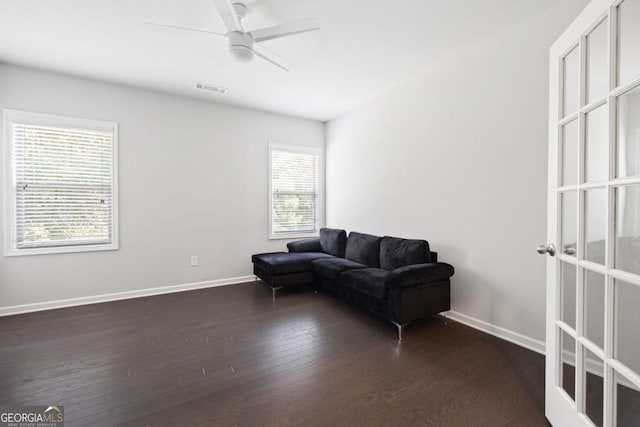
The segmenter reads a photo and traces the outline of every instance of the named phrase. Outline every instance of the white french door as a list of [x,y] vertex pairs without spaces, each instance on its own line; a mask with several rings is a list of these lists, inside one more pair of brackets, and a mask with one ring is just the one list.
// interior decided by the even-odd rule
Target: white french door
[[593,0],[550,49],[550,83],[548,244],[538,249],[549,254],[547,262],[547,307],[546,416],[554,426],[640,426],[640,0]]

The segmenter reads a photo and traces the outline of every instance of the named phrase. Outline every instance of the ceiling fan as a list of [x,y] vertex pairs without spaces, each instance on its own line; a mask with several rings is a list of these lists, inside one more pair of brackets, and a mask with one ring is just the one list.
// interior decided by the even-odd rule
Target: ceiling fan
[[269,62],[286,71],[290,71],[293,64],[258,43],[269,40],[294,35],[319,29],[319,24],[316,18],[308,18],[246,32],[241,22],[250,10],[244,3],[227,0],[212,0],[228,31],[226,34],[191,28],[149,22],[145,22],[146,29],[167,32],[188,32],[227,38],[228,50],[232,58],[238,62],[250,62],[255,55]]

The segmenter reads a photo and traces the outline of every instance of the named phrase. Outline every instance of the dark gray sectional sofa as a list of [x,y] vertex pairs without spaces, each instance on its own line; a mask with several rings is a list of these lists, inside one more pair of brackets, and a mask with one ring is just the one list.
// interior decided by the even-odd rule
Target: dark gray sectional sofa
[[320,230],[320,237],[292,242],[287,245],[289,252],[270,253],[253,255],[254,273],[272,288],[274,299],[276,290],[290,285],[313,284],[391,321],[397,326],[400,340],[405,326],[413,321],[445,311],[450,310],[450,278],[455,272],[451,265],[437,261],[437,253],[430,251],[429,243],[424,240],[405,239],[386,236],[380,237],[351,231],[347,239],[346,231],[325,228]]

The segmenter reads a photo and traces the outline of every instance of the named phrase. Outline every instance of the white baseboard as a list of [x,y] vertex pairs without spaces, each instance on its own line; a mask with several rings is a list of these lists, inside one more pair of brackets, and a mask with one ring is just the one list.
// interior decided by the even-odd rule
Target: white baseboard
[[544,342],[521,334],[510,330],[484,321],[455,311],[448,311],[444,316],[458,322],[518,345],[544,355],[546,354],[546,346]]
[[0,317],[33,312],[83,305],[101,303],[113,301],[173,293],[206,288],[222,286],[248,282],[255,280],[255,275],[191,283],[162,287],[150,288],[138,290],[76,298],[4,307],[0,307]]

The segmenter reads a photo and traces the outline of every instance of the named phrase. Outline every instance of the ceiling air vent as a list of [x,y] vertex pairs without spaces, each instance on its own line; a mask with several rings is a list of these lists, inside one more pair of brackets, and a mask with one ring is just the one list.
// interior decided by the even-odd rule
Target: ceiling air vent
[[228,90],[227,88],[217,86],[209,84],[199,82],[195,82],[195,86],[194,84],[195,89],[207,91],[220,94],[226,94]]

